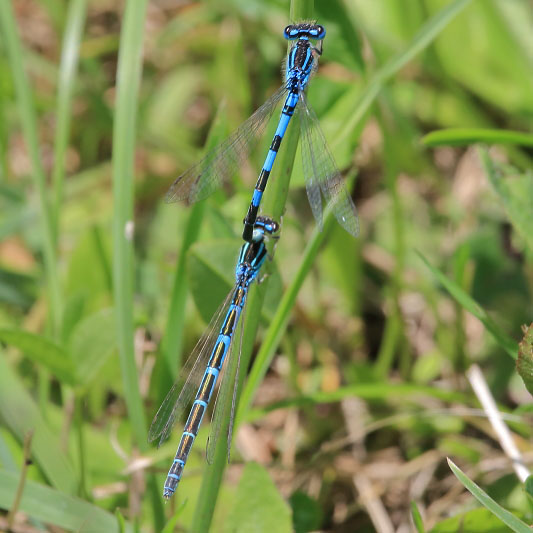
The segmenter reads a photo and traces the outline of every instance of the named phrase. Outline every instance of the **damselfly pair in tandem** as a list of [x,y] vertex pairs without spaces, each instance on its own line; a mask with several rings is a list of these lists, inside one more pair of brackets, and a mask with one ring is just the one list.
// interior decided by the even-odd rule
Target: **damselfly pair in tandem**
[[[163,495],[167,500],[175,492],[193,443],[216,385],[220,381],[207,448],[207,460],[211,462],[221,429],[227,402],[232,401],[227,442],[229,457],[238,379],[233,375],[234,383],[230,386],[231,373],[226,371],[237,325],[244,309],[250,284],[256,279],[266,256],[265,238],[276,237],[279,225],[268,217],[258,216],[261,200],[281,142],[294,112],[299,116],[301,131],[300,139],[307,193],[313,214],[321,228],[324,204],[331,210],[342,227],[353,236],[358,235],[359,227],[355,206],[343,183],[316,116],[307,103],[305,92],[312,74],[316,71],[325,33],[324,26],[306,22],[287,26],[284,31],[284,38],[295,42],[288,54],[284,85],[227,139],[207,154],[204,158],[174,181],[166,197],[168,202],[185,200],[191,203],[206,198],[224,181],[230,178],[249,154],[281,100],[285,99],[275,134],[254,190],[253,197],[244,221],[243,238],[246,242],[241,249],[237,266],[235,286],[217,311],[154,418],[149,433],[149,441],[159,439],[159,445],[168,438],[174,424],[189,410],[189,414],[176,455],[165,482]],[[237,376],[239,371],[240,348],[237,355]]]

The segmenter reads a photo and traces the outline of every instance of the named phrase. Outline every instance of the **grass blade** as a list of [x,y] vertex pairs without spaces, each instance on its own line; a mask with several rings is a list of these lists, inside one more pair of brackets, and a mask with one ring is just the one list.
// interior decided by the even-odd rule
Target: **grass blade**
[[76,381],[75,370],[68,352],[59,345],[40,335],[17,329],[0,329],[0,340],[9,345],[14,346],[35,362],[42,365],[58,379],[66,384],[75,385]]
[[437,279],[457,302],[466,310],[480,320],[495,339],[499,346],[509,354],[512,358],[516,359],[518,354],[518,344],[504,332],[500,328],[481,306],[474,300],[460,287],[437,268],[430,264],[428,260],[419,252],[417,253],[427,267]]
[[[117,338],[125,398],[135,441],[141,451],[148,450],[146,421],[140,393],[134,350],[133,337],[134,333],[133,320],[133,234],[134,161],[136,130],[137,102],[142,66],[142,50],[146,5],[146,0],[129,0],[126,4],[121,34],[117,75],[117,89],[115,119],[113,129],[112,176],[113,182],[113,289],[116,318]],[[158,485],[154,475],[150,475],[148,479],[149,492],[152,498],[156,531],[163,528],[163,509]]]
[[390,78],[433,41],[451,20],[457,16],[472,0],[454,0],[424,24],[412,40],[407,48],[394,56],[376,72],[360,96],[352,114],[348,115],[344,128],[338,134],[333,145],[340,145],[346,138],[350,136],[372,104],[384,85]]
[[481,504],[495,515],[513,531],[519,533],[531,533],[530,527],[508,511],[502,507],[482,490],[480,487],[471,480],[448,458],[448,463],[452,471],[460,481],[467,489]]
[[[0,359],[0,411],[1,417],[12,433],[22,442],[25,436],[30,430],[34,431],[32,446],[32,456],[53,486],[65,493],[72,494],[76,492],[78,485],[72,466],[62,451],[57,438],[46,424],[34,402],[2,355]],[[0,482],[0,487],[4,486]]]
[[80,43],[86,15],[86,6],[87,0],[73,0],[69,4],[65,30],[62,47],[61,63],[59,73],[56,115],[56,127],[54,143],[54,164],[52,174],[52,180],[54,192],[53,198],[54,204],[54,235],[56,242],[59,229],[60,206],[62,201],[65,163],[65,155],[69,139],[72,98],[79,56]]
[[46,186],[46,179],[40,158],[39,141],[37,130],[37,122],[30,85],[24,67],[25,63],[21,45],[17,30],[17,24],[10,1],[2,1],[0,5],[0,22],[16,92],[17,104],[25,142],[31,160],[33,181],[38,192],[40,210],[42,238],[47,290],[49,300],[50,318],[50,325],[55,336],[58,332],[61,320],[61,296],[54,239],[53,223],[54,217],[51,211]]
[[412,519],[416,529],[417,533],[423,533],[425,532],[421,515],[417,505],[415,501],[411,501],[411,511]]
[[[299,128],[295,127],[294,120],[288,129],[278,157],[277,167],[281,173],[270,184],[270,192],[264,200],[264,211],[276,220],[280,220],[285,208],[290,180],[299,137]],[[192,531],[207,531],[210,527],[224,470],[227,463],[225,439],[219,439],[213,463],[207,470],[204,476],[197,505],[195,509],[192,525]],[[241,320],[246,319],[246,325],[242,339],[241,368],[248,368],[257,331],[268,283],[268,277],[260,287],[256,287],[250,293],[247,305],[246,314]],[[290,15],[290,21],[313,19],[314,9],[314,2],[310,0],[291,0]],[[236,410],[239,410],[240,395],[245,377],[245,372],[241,372],[237,386]],[[265,270],[269,274],[273,265],[267,263]],[[231,406],[228,401],[226,421],[229,421],[229,411]],[[227,433],[227,424],[220,430],[223,435]],[[273,247],[271,242],[270,253],[273,254]]]
[[116,108],[113,133],[113,151],[112,160],[114,217],[113,222],[113,284],[119,351],[126,402],[135,440],[141,450],[146,450],[146,422],[139,389],[137,371],[134,358],[133,332],[133,252],[132,229],[127,229],[133,224],[134,168],[135,134],[137,110],[137,101],[142,63],[142,50],[144,22],[146,4],[145,0],[136,1],[130,0],[126,4],[120,42],[117,78],[117,87]]
[[[71,531],[120,533],[119,525],[115,516],[94,505],[32,481],[27,480],[19,509],[33,518]],[[12,504],[13,497],[18,483],[18,474],[4,470],[0,470],[0,507],[9,509]],[[126,530],[132,531],[131,527]]]
[[434,131],[424,136],[421,142],[428,147],[445,146],[467,146],[474,143],[505,144],[513,144],[525,146],[533,146],[533,135],[526,133],[517,131],[482,128],[450,128],[441,130]]

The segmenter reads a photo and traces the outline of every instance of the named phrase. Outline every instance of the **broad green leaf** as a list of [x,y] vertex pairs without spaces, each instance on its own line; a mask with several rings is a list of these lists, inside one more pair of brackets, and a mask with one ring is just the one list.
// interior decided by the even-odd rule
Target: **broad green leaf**
[[0,302],[2,302],[24,308],[28,308],[32,303],[35,297],[33,293],[35,292],[35,280],[30,276],[0,267]]
[[[20,506],[20,510],[34,519],[71,531],[77,531],[85,533],[120,533],[119,524],[116,518],[110,513],[98,507],[87,502],[32,481],[26,480]],[[16,473],[0,470],[0,508],[9,509],[12,505],[19,479]],[[130,527],[126,527],[126,531],[132,531]]]
[[478,143],[503,144],[513,144],[525,146],[533,146],[533,135],[517,131],[503,130],[483,128],[450,128],[431,132],[422,138],[422,143],[429,147],[442,146],[463,146]]
[[108,232],[101,231],[97,228],[92,228],[80,236],[76,242],[76,246],[70,255],[66,283],[66,292],[67,296],[83,294],[86,298],[87,311],[95,311],[102,307],[110,298],[109,294],[111,281],[110,280],[108,250]]
[[[235,270],[242,241],[229,239],[225,240],[195,243],[189,250],[188,265],[188,271],[191,289],[197,307],[206,324],[210,321],[217,308],[235,284]],[[274,270],[269,283],[269,290],[265,302],[263,313],[267,316],[271,315],[277,306],[281,293],[281,279],[277,270]],[[261,279],[264,273],[264,265],[257,278]]]
[[234,533],[259,533],[266,532],[286,533],[293,532],[290,508],[281,496],[264,468],[256,463],[248,463],[245,467],[238,488],[234,506],[229,515],[224,526],[224,531]]
[[67,298],[62,319],[61,336],[62,342],[66,343],[70,337],[72,331],[76,325],[81,319],[85,311],[87,296],[88,295],[84,292],[79,291],[72,294]]
[[479,508],[474,510],[459,514],[451,518],[446,519],[439,523],[430,530],[430,533],[456,533],[460,532],[465,533],[509,533],[509,528],[505,525],[487,509],[483,508]]
[[529,392],[533,395],[533,323],[524,331],[524,336],[519,345],[517,364],[517,370]]
[[504,332],[500,328],[480,305],[468,295],[465,291],[438,269],[431,265],[427,259],[418,251],[416,252],[431,272],[452,296],[469,312],[481,321],[494,338],[500,347],[516,360],[517,356],[517,343]]
[[20,330],[12,330],[2,329],[0,332],[0,340],[9,345],[17,348],[29,358],[45,367],[61,381],[73,385],[75,381],[74,369],[68,353],[61,347],[43,336]]
[[63,492],[71,494],[77,490],[78,483],[68,459],[64,453],[57,437],[50,429],[41,416],[36,405],[7,362],[3,354],[0,354],[0,415],[6,425],[19,441],[23,440],[28,431],[33,430],[32,449],[32,456],[51,483],[55,487]]
[[295,533],[303,533],[320,530],[323,518],[323,513],[319,502],[310,497],[305,492],[297,491],[291,495],[289,502],[292,508],[293,520],[293,529]]
[[471,480],[448,458],[448,463],[452,471],[461,482],[483,506],[490,511],[510,528],[517,533],[531,533],[531,530],[528,525],[523,522],[518,518],[502,507],[485,493],[482,489]]
[[235,278],[234,273],[240,246],[239,240],[225,240],[216,242],[197,242],[189,249],[188,266],[188,271],[192,293],[197,307],[204,321],[208,323],[217,308],[234,285]]
[[86,386],[95,376],[108,357],[115,351],[117,346],[116,323],[115,316],[112,308],[108,308],[97,312],[87,317],[78,324],[72,333],[69,343],[69,350],[75,370],[78,382]]

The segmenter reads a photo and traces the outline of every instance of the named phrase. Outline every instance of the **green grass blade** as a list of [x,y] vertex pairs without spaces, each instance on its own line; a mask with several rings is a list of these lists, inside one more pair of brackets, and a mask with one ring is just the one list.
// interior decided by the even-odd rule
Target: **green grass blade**
[[[20,510],[34,519],[71,531],[120,533],[119,524],[114,515],[92,504],[32,481],[26,481],[20,506]],[[18,482],[18,474],[4,470],[0,470],[0,507],[6,509],[11,507]],[[131,527],[127,527],[127,531],[132,531]]]
[[[134,171],[134,162],[136,131],[137,103],[142,66],[142,50],[146,5],[146,0],[129,0],[126,5],[121,33],[117,77],[116,109],[113,130],[112,176],[113,184],[113,287],[119,354],[125,398],[135,441],[141,451],[148,450],[146,420],[140,393],[133,343],[134,330],[133,325],[133,243],[130,227],[133,223]],[[160,492],[155,475],[150,475],[147,482],[153,505],[156,531],[163,528],[163,512]]]
[[244,415],[243,421],[253,422],[263,417],[268,413],[278,409],[299,408],[312,405],[337,403],[347,398],[355,397],[369,401],[377,401],[394,399],[428,397],[447,402],[468,403],[469,396],[460,392],[433,387],[409,384],[399,384],[384,382],[364,383],[344,386],[332,391],[318,391],[312,394],[285,399],[275,402],[260,409],[250,409]]
[[134,356],[133,332],[133,240],[127,225],[133,225],[134,161],[137,101],[142,63],[142,48],[146,0],[129,0],[126,5],[121,34],[117,78],[116,107],[113,134],[112,172],[113,176],[113,282],[118,341],[124,391],[129,417],[136,443],[143,450],[147,449],[146,438],[146,422],[139,389],[138,379]]
[[519,345],[519,350],[517,362],[517,370],[529,392],[533,395],[533,324],[530,324],[527,328],[523,325],[524,335]]
[[437,279],[457,302],[465,309],[481,321],[494,338],[500,347],[509,354],[512,358],[516,359],[518,354],[518,344],[501,329],[480,305],[459,286],[438,269],[431,265],[427,259],[419,252],[417,253],[427,267]]
[[[299,137],[299,128],[295,126],[294,121],[289,126],[276,164],[279,174],[269,185],[270,190],[264,201],[264,212],[279,221],[284,212],[287,199],[289,184]],[[207,470],[202,482],[199,499],[195,509],[192,525],[192,531],[209,531],[224,470],[227,463],[226,456],[226,443],[218,442],[213,464]],[[249,295],[245,316],[240,319],[246,319],[246,327],[242,337],[241,368],[246,369],[249,365],[269,279],[267,278],[261,286],[254,288]],[[290,15],[290,21],[312,19],[314,14],[314,2],[310,0],[291,0]],[[237,386],[236,411],[238,409],[245,372],[241,372]],[[226,435],[228,426],[230,406],[228,401],[226,421],[226,426],[221,429],[221,435]],[[273,266],[268,263],[265,267],[265,272],[269,273]],[[273,243],[269,242],[269,253],[273,254]],[[222,437],[219,441],[225,441]]]
[[516,131],[484,128],[449,128],[441,130],[434,131],[424,136],[421,142],[428,147],[445,146],[464,146],[476,143],[501,144],[512,144],[526,146],[533,146],[533,134]]
[[513,531],[519,533],[531,533],[531,528],[518,518],[502,507],[482,490],[480,487],[471,480],[448,458],[448,463],[452,471],[460,481],[467,489],[481,504],[495,515]]
[[[168,376],[173,379],[162,380],[169,388],[181,365],[183,333],[185,322],[185,307],[188,287],[187,264],[188,251],[197,240],[204,214],[206,202],[200,202],[191,208],[186,225],[176,267],[165,333],[161,343],[161,351],[165,360]],[[219,110],[211,128],[205,148],[206,152],[215,147],[226,135],[227,120],[224,105]],[[164,386],[163,391],[168,388]]]
[[364,116],[387,81],[411,60],[431,43],[453,18],[457,16],[472,0],[456,0],[450,3],[422,26],[407,48],[395,55],[375,73],[371,80],[361,94],[355,106],[353,113],[349,114],[344,127],[335,138],[334,146],[340,145],[346,138],[350,136]]
[[68,11],[63,41],[57,93],[56,122],[56,127],[54,143],[54,164],[52,174],[52,179],[54,194],[54,234],[56,241],[59,228],[60,209],[63,196],[63,189],[65,162],[65,155],[69,139],[72,98],[79,56],[80,42],[85,21],[87,0],[73,0],[68,5]]
[[21,121],[24,138],[31,162],[33,182],[38,192],[41,222],[42,240],[49,308],[50,322],[54,335],[58,334],[61,321],[61,295],[54,242],[53,219],[46,188],[46,177],[41,163],[37,123],[30,85],[25,70],[25,60],[17,30],[17,24],[10,1],[2,1],[0,5],[0,22],[16,93],[18,111]]
[[28,431],[35,430],[32,442],[32,456],[53,486],[64,493],[73,494],[77,491],[78,483],[71,465],[68,459],[63,452],[56,436],[46,424],[34,402],[7,362],[5,356],[1,353],[0,358],[0,414],[6,425],[21,443]]
[[533,204],[533,177],[531,173],[522,175],[513,175],[492,159],[488,151],[485,147],[479,147],[478,151],[484,172],[499,197],[508,218],[516,232],[522,237],[530,251],[533,251],[533,219],[531,216],[531,207]]
[[415,501],[411,501],[411,513],[412,517],[417,533],[423,533],[425,532],[421,515],[417,505]]
[[317,226],[306,248],[299,268],[291,284],[285,292],[266,334],[249,376],[240,401],[236,424],[237,425],[251,405],[254,396],[271,363],[277,348],[286,330],[289,320],[291,311],[295,303],[299,291],[314,262],[321,245],[334,219],[331,213],[328,213],[324,220],[324,228],[322,233]]

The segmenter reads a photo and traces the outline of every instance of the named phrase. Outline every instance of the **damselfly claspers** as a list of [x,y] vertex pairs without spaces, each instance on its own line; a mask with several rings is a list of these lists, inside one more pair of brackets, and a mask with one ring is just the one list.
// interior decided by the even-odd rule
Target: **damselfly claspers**
[[251,241],[242,246],[235,272],[235,285],[211,320],[206,332],[201,338],[157,412],[150,427],[148,438],[152,441],[159,438],[159,445],[167,439],[175,422],[181,418],[190,407],[189,413],[175,457],[166,479],[163,493],[164,499],[169,499],[175,491],[179,482],[189,454],[220,374],[223,374],[215,405],[207,448],[207,461],[212,462],[216,443],[221,430],[227,401],[232,397],[232,402],[228,433],[228,454],[230,448],[240,359],[240,349],[234,354],[237,358],[234,387],[228,382],[233,374],[228,371],[230,350],[234,340],[236,328],[245,305],[250,285],[256,278],[267,256],[265,237],[270,236],[276,238],[279,225],[268,217],[259,216],[256,221]]
[[[300,119],[303,167],[307,193],[313,214],[321,228],[322,224],[323,201],[330,206],[339,223],[353,236],[357,236],[359,229],[358,219],[355,206],[342,181],[341,176],[329,149],[314,111],[309,107],[305,93],[310,78],[318,66],[318,58],[322,52],[322,42],[326,33],[325,28],[317,24],[306,22],[287,26],[284,31],[284,38],[295,42],[288,54],[284,84],[234,132],[228,138],[213,149],[201,160],[174,181],[166,196],[166,202],[185,200],[191,203],[205,198],[215,190],[221,182],[230,178],[237,168],[247,157],[256,140],[263,132],[278,103],[286,96],[275,134],[254,190],[253,197],[244,221],[243,238],[250,243],[262,196],[279,148],[295,109]],[[310,39],[318,42],[317,46],[312,45]]]

